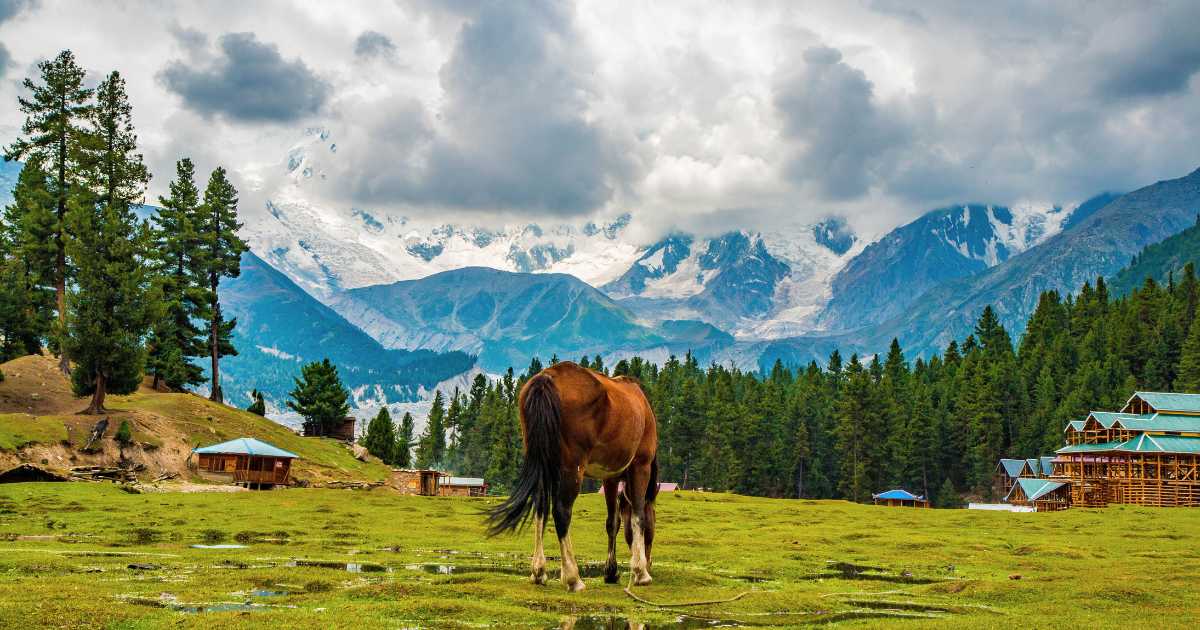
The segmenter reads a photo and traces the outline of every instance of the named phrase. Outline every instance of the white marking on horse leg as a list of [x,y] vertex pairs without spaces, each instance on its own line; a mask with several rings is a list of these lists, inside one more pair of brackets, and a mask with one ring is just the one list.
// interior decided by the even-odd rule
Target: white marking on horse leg
[[578,592],[584,590],[585,586],[580,576],[578,566],[575,559],[571,538],[569,532],[567,535],[560,539],[561,561],[562,566],[561,573],[562,582],[566,587],[569,592]]
[[531,581],[533,584],[543,585],[547,583],[547,576],[545,568],[546,564],[543,541],[545,525],[545,521],[543,517],[534,516],[534,549],[531,561],[532,568]]
[[645,585],[651,583],[652,579],[648,570],[645,549],[645,544],[642,520],[642,515],[633,510],[630,521],[630,527],[633,533],[631,551],[630,569],[636,585]]

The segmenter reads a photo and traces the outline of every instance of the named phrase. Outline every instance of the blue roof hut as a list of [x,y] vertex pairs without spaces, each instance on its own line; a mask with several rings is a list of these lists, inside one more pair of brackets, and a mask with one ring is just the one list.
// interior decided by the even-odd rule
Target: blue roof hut
[[196,449],[192,452],[197,456],[196,469],[202,477],[217,481],[224,481],[259,489],[288,484],[290,479],[290,467],[293,460],[299,458],[295,454],[254,438],[240,438]]

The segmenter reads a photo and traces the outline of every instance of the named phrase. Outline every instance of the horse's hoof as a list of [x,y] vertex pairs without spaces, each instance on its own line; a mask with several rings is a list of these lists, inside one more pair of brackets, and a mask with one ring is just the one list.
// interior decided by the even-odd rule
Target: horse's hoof
[[611,573],[606,573],[604,577],[604,582],[610,584],[614,584],[619,583],[619,574],[615,572]]
[[537,585],[547,585],[547,575],[545,571],[538,573],[533,573],[530,579],[532,584]]
[[583,591],[585,588],[584,582],[581,580],[577,580],[573,582],[568,582],[566,585],[568,592],[575,593]]
[[649,585],[652,581],[651,575],[647,572],[635,576],[634,584],[638,586],[642,586]]

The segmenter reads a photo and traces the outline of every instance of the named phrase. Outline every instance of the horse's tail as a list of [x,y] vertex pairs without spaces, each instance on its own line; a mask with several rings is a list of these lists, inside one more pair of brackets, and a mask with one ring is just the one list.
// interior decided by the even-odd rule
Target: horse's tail
[[504,502],[488,511],[488,535],[492,536],[521,528],[525,523],[531,511],[544,522],[558,493],[560,469],[561,397],[550,375],[540,373],[529,380],[525,387],[521,413],[525,426],[525,455],[516,485]]
[[649,483],[647,487],[645,500],[647,504],[652,504],[656,499],[659,489],[659,473],[657,459],[657,454],[651,462],[650,468]]

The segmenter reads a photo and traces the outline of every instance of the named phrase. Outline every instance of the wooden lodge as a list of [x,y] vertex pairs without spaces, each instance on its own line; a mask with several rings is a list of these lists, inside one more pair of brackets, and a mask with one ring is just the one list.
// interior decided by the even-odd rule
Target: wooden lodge
[[233,440],[195,449],[195,469],[201,477],[215,481],[222,481],[257,489],[289,484],[291,462],[299,456],[254,438],[239,438]]
[[388,485],[397,490],[402,494],[425,496],[440,496],[442,473],[436,470],[428,469],[393,469],[388,481]]
[[1053,477],[1071,484],[1071,505],[1101,507],[1110,504],[1134,504],[1150,506],[1200,506],[1200,394],[1136,392],[1120,412],[1091,412],[1085,420],[1071,422],[1065,429],[1066,446],[1058,450],[1054,463]]
[[1005,499],[1009,504],[1032,507],[1038,512],[1063,510],[1070,507],[1070,487],[1067,483],[1048,479],[1030,478],[1019,478]]
[[461,496],[476,497],[485,496],[487,492],[487,485],[484,479],[478,478],[458,477],[442,474],[439,479],[438,486],[438,494],[441,496]]
[[1018,480],[1022,478],[1030,479],[1047,478],[1051,475],[1054,456],[1045,456],[1040,458],[1020,459],[1001,459],[996,468],[993,480],[993,492],[996,497],[1007,497],[1012,491]]
[[902,489],[895,489],[881,493],[872,495],[875,505],[880,505],[896,507],[911,507],[930,508],[930,502],[923,496],[919,496]]
[[306,422],[303,426],[302,435],[305,437],[327,437],[347,442],[354,442],[355,438],[355,433],[356,419],[351,416],[347,416],[340,424],[328,433],[322,433],[319,425]]

